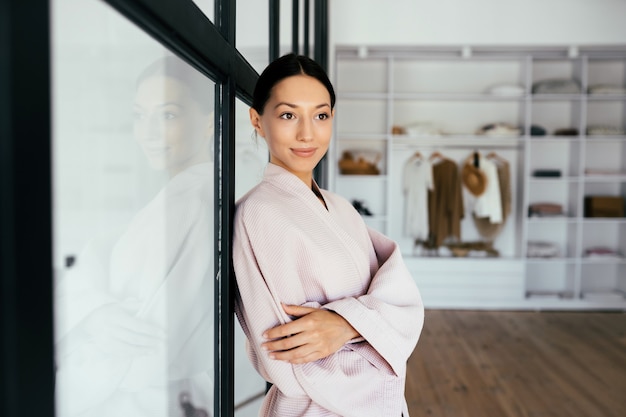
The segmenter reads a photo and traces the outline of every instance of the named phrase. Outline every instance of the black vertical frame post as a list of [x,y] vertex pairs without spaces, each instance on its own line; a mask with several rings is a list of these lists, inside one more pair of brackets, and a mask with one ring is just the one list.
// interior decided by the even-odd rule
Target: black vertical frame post
[[328,72],[328,4],[327,0],[315,0],[314,21],[314,59]]
[[[214,416],[232,417],[234,413],[234,303],[235,278],[232,260],[232,242],[235,189],[235,113],[236,85],[233,77],[229,74],[225,79],[216,84],[215,126],[217,127],[215,145],[215,187],[217,202],[215,216],[216,231],[214,244],[215,258],[215,329],[215,357]],[[235,48],[236,20],[236,3],[229,0],[217,0],[215,4],[215,15],[216,27],[231,47]]]
[[269,62],[272,62],[280,56],[280,0],[269,0]]
[[299,6],[300,0],[292,0],[292,52],[297,55],[299,54],[299,18],[300,20]]
[[54,384],[52,232],[50,84],[49,0],[7,0],[0,3],[0,415],[10,417],[33,416],[54,417]]
[[304,4],[303,9],[304,7],[303,26],[303,55],[310,56],[310,49],[309,45],[310,41],[309,39],[310,27],[310,4],[309,0],[304,0]]
[[[314,60],[321,65],[328,72],[328,5],[327,0],[315,0],[314,7]],[[328,162],[326,155],[318,164],[314,171],[314,176],[318,184],[323,188],[327,188],[328,184],[328,176],[327,172]]]

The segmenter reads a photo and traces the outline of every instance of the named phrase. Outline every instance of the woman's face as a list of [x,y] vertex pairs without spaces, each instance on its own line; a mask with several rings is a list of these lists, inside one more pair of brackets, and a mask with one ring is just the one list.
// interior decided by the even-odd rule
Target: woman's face
[[310,186],[312,179],[312,171],[327,151],[329,146],[332,133],[332,121],[334,113],[330,104],[330,95],[324,85],[315,78],[304,75],[298,75],[283,79],[272,88],[270,97],[265,105],[263,115],[259,115],[256,110],[250,109],[251,122],[259,135],[265,138],[269,149],[271,162],[284,168],[297,176]]
[[176,79],[162,76],[154,76],[146,79],[138,86],[135,97],[134,112],[134,135],[152,167],[156,169],[167,169],[172,176],[192,165],[206,159],[209,153],[210,139],[212,135],[212,114],[203,114],[202,110],[196,100],[192,98],[188,86]]

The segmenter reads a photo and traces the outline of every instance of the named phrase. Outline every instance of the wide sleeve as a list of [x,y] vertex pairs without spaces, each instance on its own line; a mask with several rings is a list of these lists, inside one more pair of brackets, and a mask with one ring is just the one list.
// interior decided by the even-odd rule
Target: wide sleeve
[[366,294],[358,297],[349,297],[326,304],[324,307],[334,311],[346,319],[390,366],[397,375],[404,374],[407,360],[415,347],[422,329],[424,320],[424,309],[421,296],[413,278],[405,265],[397,244],[377,231],[368,229],[374,248],[379,267],[372,279]]
[[235,307],[235,312],[248,340],[248,354],[253,366],[264,379],[274,384],[284,393],[291,396],[300,396],[305,394],[300,385],[293,371],[292,365],[283,361],[271,360],[266,353],[257,351],[265,340],[262,335],[266,330],[291,321],[289,317],[281,307],[281,303],[272,287],[273,284],[264,277],[257,261],[257,257],[241,214],[242,210],[237,210],[235,217],[233,243],[233,261],[237,282],[237,293]]

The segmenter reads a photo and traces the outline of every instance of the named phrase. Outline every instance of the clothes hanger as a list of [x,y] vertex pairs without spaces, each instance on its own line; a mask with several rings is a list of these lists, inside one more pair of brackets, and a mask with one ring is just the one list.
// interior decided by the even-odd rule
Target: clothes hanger
[[443,155],[438,151],[435,151],[430,155],[429,160],[430,161],[432,161],[436,159],[436,158],[445,159]]
[[477,168],[478,168],[480,164],[479,163],[480,155],[478,151],[474,151],[473,156],[473,165]]
[[507,160],[496,153],[496,152],[493,151],[486,155],[486,158],[495,160],[499,162],[508,162]]

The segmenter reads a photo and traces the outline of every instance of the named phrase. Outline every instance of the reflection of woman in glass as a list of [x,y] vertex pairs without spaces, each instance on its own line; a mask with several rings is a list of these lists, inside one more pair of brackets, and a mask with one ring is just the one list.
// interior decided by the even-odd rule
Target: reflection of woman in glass
[[147,206],[140,210],[125,229],[110,239],[94,239],[78,258],[76,264],[59,282],[56,290],[57,384],[58,416],[165,416],[180,415],[179,397],[181,393],[197,407],[212,410],[213,284],[213,168],[211,153],[213,126],[213,84],[177,58],[169,56],[157,61],[143,71],[136,84],[134,134],[151,166],[169,172],[170,180]]

